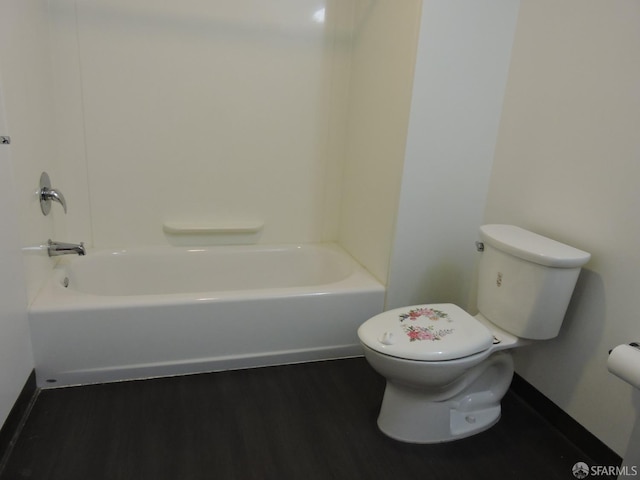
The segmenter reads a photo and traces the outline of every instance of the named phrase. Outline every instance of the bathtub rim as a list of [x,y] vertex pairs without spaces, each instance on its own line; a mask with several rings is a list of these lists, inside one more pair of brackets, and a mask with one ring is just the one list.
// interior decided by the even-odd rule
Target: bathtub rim
[[141,308],[151,305],[182,305],[194,303],[232,302],[244,299],[277,298],[289,298],[293,296],[313,296],[335,294],[346,294],[374,290],[385,291],[385,286],[379,281],[345,250],[335,243],[313,243],[308,244],[242,245],[199,247],[189,247],[165,245],[159,246],[140,246],[125,248],[89,248],[87,255],[96,254],[101,255],[116,252],[150,252],[168,250],[178,253],[196,249],[212,249],[231,252],[246,250],[269,252],[295,248],[318,249],[326,249],[343,257],[350,265],[352,272],[346,277],[338,281],[331,283],[302,286],[232,290],[161,294],[127,295],[100,295],[67,288],[62,285],[65,274],[65,267],[77,258],[61,257],[49,273],[40,290],[28,307],[28,312],[45,313],[49,311],[82,310],[97,310],[115,308]]

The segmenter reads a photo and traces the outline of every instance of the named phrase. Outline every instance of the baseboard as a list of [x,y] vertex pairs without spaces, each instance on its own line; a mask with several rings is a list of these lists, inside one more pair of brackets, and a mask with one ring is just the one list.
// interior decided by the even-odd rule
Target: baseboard
[[618,466],[622,463],[622,458],[565,412],[538,390],[517,374],[515,374],[511,385],[511,391],[518,396],[535,410],[558,431],[579,448],[593,461],[595,465]]
[[23,388],[9,414],[0,431],[0,472],[1,472],[10,453],[14,443],[31,408],[36,397],[38,390],[36,384],[35,370],[33,370],[29,376]]

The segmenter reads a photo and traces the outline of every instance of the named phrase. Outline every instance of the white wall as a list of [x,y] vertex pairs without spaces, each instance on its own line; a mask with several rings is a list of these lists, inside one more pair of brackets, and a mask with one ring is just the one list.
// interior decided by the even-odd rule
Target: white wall
[[[16,194],[14,178],[10,163],[10,146],[0,145],[0,191],[2,195],[0,202],[0,221],[3,225],[0,229],[0,301],[0,313],[0,426],[4,423],[33,367],[33,359],[28,327],[26,309],[27,305],[26,286],[20,246]],[[0,90],[0,134],[5,135],[10,132],[6,125],[3,104],[2,93]]]
[[495,0],[480,2],[469,0],[424,0],[423,4],[409,127],[387,294],[387,308],[426,302],[455,302],[466,308],[469,301],[475,253],[474,243],[483,216],[518,10],[519,2],[514,0]]
[[56,154],[55,138],[52,132],[52,98],[50,57],[48,47],[48,21],[47,2],[43,0],[13,0],[3,2],[3,12],[0,16],[0,56],[1,80],[5,98],[5,107],[8,131],[13,141],[11,147],[11,164],[15,181],[14,198],[19,220],[19,236],[23,251],[29,302],[33,299],[51,267],[51,261],[40,247],[53,235],[53,219],[63,217],[63,212],[59,205],[53,205],[51,215],[45,218],[41,212],[37,193],[41,172],[46,170],[50,174],[54,187],[59,187],[61,179],[52,168],[52,161]]
[[564,0],[522,0],[485,218],[487,222],[515,223],[590,252],[593,258],[583,272],[559,337],[554,340],[519,350],[516,355],[517,372],[622,456],[639,411],[633,407],[632,388],[606,371],[607,351],[615,345],[640,339],[640,324],[636,300],[640,283],[640,223],[637,218],[640,207],[640,34],[640,3],[634,0]]
[[374,275],[384,284],[387,280],[389,259],[398,200],[407,133],[416,50],[420,25],[421,0],[387,1],[358,0],[355,18],[351,75],[348,103],[348,119],[339,238],[340,243]]
[[[84,239],[98,246],[161,244],[170,241],[161,231],[164,221],[216,224],[236,220],[264,220],[265,227],[258,241],[265,243],[335,241],[339,214],[340,164],[336,164],[346,120],[341,102],[348,79],[344,57],[350,55],[350,26],[353,16],[353,2],[305,0],[256,0],[205,2],[198,0],[164,3],[151,0],[102,0],[87,2],[56,0],[52,1],[52,38],[59,133],[61,140],[60,168],[74,185],[69,188],[70,205],[82,218],[68,217],[66,231],[76,241]],[[325,7],[325,22],[314,21],[314,14]]]
[[42,214],[35,194],[41,171],[49,166],[55,151],[51,125],[50,63],[47,50],[48,40],[46,0],[12,0],[3,2],[0,18],[0,134],[11,136],[12,144],[0,147],[0,264],[0,425],[4,422],[34,366],[27,320],[27,304],[37,291],[50,267],[50,261],[40,246],[52,235],[52,217],[45,218]]

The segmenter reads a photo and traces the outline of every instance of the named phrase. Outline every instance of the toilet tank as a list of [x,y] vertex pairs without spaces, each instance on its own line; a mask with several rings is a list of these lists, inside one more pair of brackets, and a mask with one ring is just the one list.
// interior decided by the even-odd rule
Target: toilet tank
[[478,292],[478,306],[480,313],[495,325],[520,338],[537,339],[548,339],[557,336],[582,266],[590,259],[591,254],[512,225],[485,225],[480,228],[480,237],[484,246],[479,265]]

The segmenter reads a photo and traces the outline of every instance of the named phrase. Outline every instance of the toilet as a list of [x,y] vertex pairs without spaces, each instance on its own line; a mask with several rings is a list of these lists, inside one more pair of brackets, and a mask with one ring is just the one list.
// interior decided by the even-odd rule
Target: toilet
[[512,225],[485,225],[480,228],[481,241],[476,244],[481,254],[478,269],[478,314],[473,316],[454,304],[444,303],[408,306],[387,311],[366,320],[357,331],[368,363],[387,380],[377,425],[383,433],[397,440],[414,443],[435,443],[452,441],[479,433],[489,428],[499,420],[501,412],[500,402],[510,386],[514,370],[510,349],[557,336],[582,266],[590,259],[591,254]]

